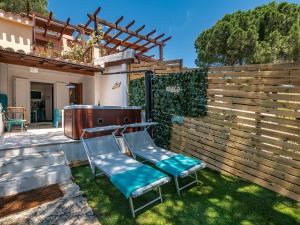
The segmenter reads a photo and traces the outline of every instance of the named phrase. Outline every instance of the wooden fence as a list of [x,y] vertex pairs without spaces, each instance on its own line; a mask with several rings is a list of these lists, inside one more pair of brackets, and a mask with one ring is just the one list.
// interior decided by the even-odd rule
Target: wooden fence
[[[129,68],[130,71],[147,70],[148,70],[152,71],[158,75],[159,75],[182,72],[184,68],[183,68],[181,59],[177,59],[179,60],[171,60],[160,62],[143,62],[131,64]],[[129,79],[131,80],[140,78],[144,76],[144,73],[132,73],[130,74],[129,75]]]
[[260,65],[229,67],[210,68],[208,77],[207,104],[207,116],[200,118],[185,118],[183,125],[174,125],[172,130],[171,145],[172,150],[192,155],[205,161],[209,167],[220,172],[240,177],[291,198],[300,201],[300,64],[284,64],[280,65]]

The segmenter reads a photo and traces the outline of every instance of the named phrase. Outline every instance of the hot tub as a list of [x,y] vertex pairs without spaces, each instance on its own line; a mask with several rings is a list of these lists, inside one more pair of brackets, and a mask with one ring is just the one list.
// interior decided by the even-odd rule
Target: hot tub
[[[80,139],[82,133],[82,129],[86,128],[90,128],[103,126],[116,125],[120,125],[133,123],[137,123],[141,122],[141,112],[142,108],[134,106],[123,107],[115,106],[108,106],[86,105],[72,105],[64,107],[64,133],[66,136],[76,140]],[[109,133],[107,132],[100,132],[92,136],[99,136],[104,135]]]

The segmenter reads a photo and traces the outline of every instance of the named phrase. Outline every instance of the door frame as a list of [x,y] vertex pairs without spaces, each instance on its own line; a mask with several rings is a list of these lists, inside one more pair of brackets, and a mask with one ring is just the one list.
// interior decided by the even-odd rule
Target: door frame
[[32,83],[38,83],[42,84],[51,85],[52,87],[51,86],[52,98],[52,106],[51,104],[52,116],[51,121],[53,121],[54,117],[54,84],[56,83],[50,82],[46,82],[39,80],[29,80],[29,107],[28,114],[29,114],[28,116],[30,120],[30,123],[32,123],[31,118],[31,93],[32,87],[31,89]]

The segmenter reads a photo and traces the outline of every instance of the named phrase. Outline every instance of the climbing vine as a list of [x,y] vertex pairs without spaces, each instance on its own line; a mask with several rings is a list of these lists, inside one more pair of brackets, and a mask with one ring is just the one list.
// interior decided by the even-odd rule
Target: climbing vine
[[[155,126],[154,133],[154,139],[157,145],[165,148],[169,148],[169,142],[171,135],[172,117],[177,116],[186,116],[193,117],[204,116],[206,113],[206,107],[207,71],[203,69],[204,70],[196,70],[183,73],[178,73],[161,76],[154,76],[153,83],[153,120],[159,123],[159,125]],[[145,97],[144,78],[134,80],[130,81],[129,93],[130,105],[136,105],[145,107]]]

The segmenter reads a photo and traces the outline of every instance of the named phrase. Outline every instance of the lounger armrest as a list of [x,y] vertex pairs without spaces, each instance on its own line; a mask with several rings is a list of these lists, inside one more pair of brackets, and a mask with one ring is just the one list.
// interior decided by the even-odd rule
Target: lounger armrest
[[119,129],[124,127],[125,126],[117,125],[113,125],[109,126],[105,126],[101,127],[89,128],[83,129],[83,132],[88,133],[92,133],[104,131],[110,131]]

